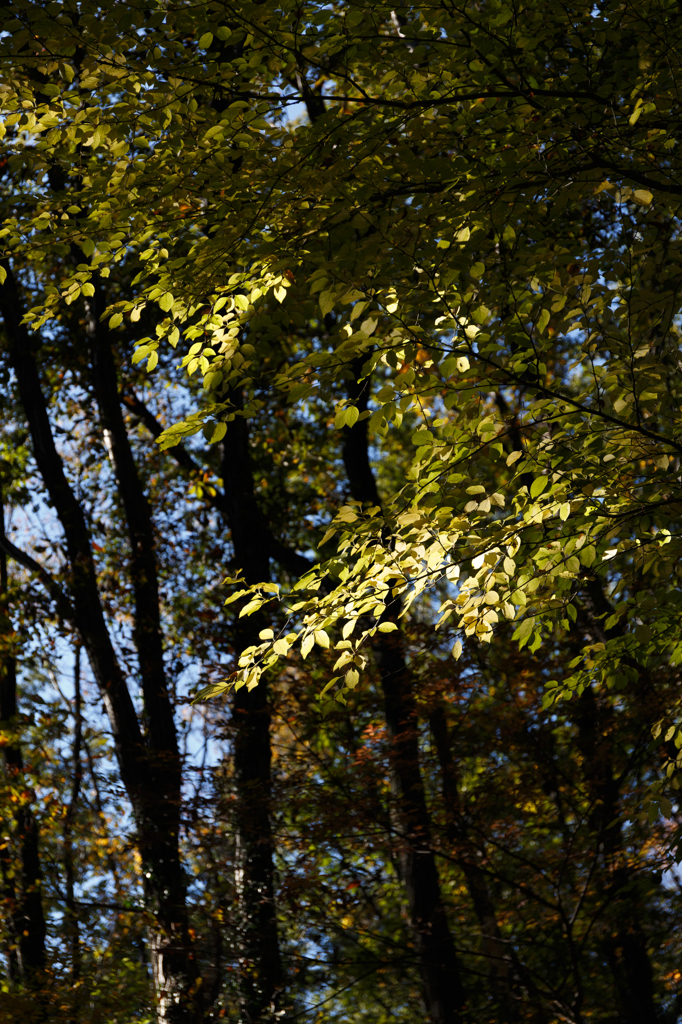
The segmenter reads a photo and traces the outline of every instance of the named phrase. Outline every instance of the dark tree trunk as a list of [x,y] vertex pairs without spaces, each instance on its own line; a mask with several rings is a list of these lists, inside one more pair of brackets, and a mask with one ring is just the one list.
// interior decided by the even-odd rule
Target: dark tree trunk
[[[13,877],[11,858],[8,851],[3,861],[5,897],[9,912],[10,948],[8,952],[8,972],[11,980],[21,980],[29,989],[33,989],[42,1004],[40,992],[44,978],[46,929],[41,896],[41,877],[39,853],[39,835],[30,797],[22,795],[14,813],[14,828],[18,850],[18,887]],[[17,735],[18,721],[16,663],[13,632],[8,605],[8,585],[7,558],[4,550],[0,550],[0,731],[9,733],[10,740],[2,746],[3,767],[11,784],[26,791],[23,780],[24,766],[20,743]],[[4,540],[4,506],[0,504],[0,535]],[[44,1019],[39,1004],[37,1018]]]
[[[239,937],[240,997],[243,1020],[249,1024],[266,1020],[274,1013],[283,983],[274,891],[274,848],[270,817],[272,783],[271,770],[270,717],[266,680],[262,678],[252,691],[243,686],[234,695],[234,777],[236,793],[236,884],[239,901]],[[256,500],[248,446],[248,429],[244,418],[238,417],[229,424],[222,446],[221,474],[224,482],[222,510],[230,529],[235,563],[249,584],[267,581],[269,577],[269,530]],[[238,620],[236,643],[238,651],[255,642],[262,622],[257,615]]]
[[179,853],[179,837],[181,810],[181,765],[173,710],[164,667],[155,537],[151,509],[135,463],[120,404],[117,367],[113,355],[109,332],[100,322],[101,305],[96,292],[92,308],[87,307],[92,359],[92,375],[101,424],[113,463],[128,530],[131,553],[129,571],[133,585],[135,608],[133,635],[139,663],[144,705],[144,725],[148,738],[146,758],[151,776],[158,787],[154,798],[145,807],[144,818],[139,827],[140,854],[151,870],[146,877],[146,897],[153,906],[161,927],[150,934],[151,961],[163,1020],[184,1019],[184,1013],[201,1017],[202,989],[197,983],[197,966],[194,962],[186,906],[186,880]]
[[[240,909],[239,940],[241,1008],[246,1021],[265,1019],[276,1004],[284,982],[278,943],[274,894],[274,847],[270,823],[271,771],[270,722],[266,680],[262,679],[252,692],[242,689],[235,693],[233,706],[235,783],[237,802],[235,815],[237,859],[236,878]],[[234,551],[233,565],[242,571],[247,582],[256,583],[270,579],[270,558],[276,559],[292,576],[299,576],[311,566],[308,560],[274,536],[260,508],[255,494],[248,443],[248,426],[240,417],[230,423],[221,445],[221,476],[224,482],[224,490],[215,489],[205,495],[206,500],[219,512],[230,532]],[[129,389],[122,397],[123,404],[136,414],[156,439],[163,429],[149,408]],[[257,615],[237,621],[234,643],[239,650],[254,643],[263,622]],[[201,473],[201,467],[182,445],[175,445],[168,453],[190,477]],[[239,406],[241,396],[232,393],[231,399]]]
[[130,570],[135,594],[135,632],[145,708],[142,730],[110,637],[102,608],[88,529],[82,509],[66,477],[62,460],[57,450],[33,352],[33,343],[22,323],[22,305],[17,284],[8,262],[3,261],[8,277],[0,289],[0,306],[8,337],[10,359],[30,431],[36,463],[64,533],[69,565],[68,589],[71,601],[63,601],[86,651],[110,721],[121,777],[132,804],[145,876],[147,903],[157,922],[150,937],[159,1020],[167,1024],[189,1024],[201,1019],[200,991],[187,921],[185,880],[179,856],[180,762],[172,707],[164,675],[153,533],[148,503],[136,470],[119,407],[115,368],[107,339],[91,324],[96,395],[104,428],[108,430],[121,498],[127,520],[131,547]]
[[450,736],[444,709],[439,705],[433,709],[429,716],[429,723],[435,746],[441,773],[441,785],[446,817],[447,838],[459,861],[480,929],[482,949],[487,962],[491,993],[498,1005],[503,1024],[512,1024],[519,1020],[519,1009],[514,993],[515,969],[509,950],[501,935],[485,872],[479,865],[478,852],[467,831],[463,817],[456,766],[452,754]]
[[[410,674],[405,661],[401,629],[388,634],[380,633],[377,645],[388,735],[390,743],[391,782],[400,820],[400,873],[406,891],[427,1010],[433,1024],[456,1024],[462,1020],[465,1001],[459,964],[447,919],[431,840],[429,819],[420,767],[417,714]],[[344,428],[343,457],[352,497],[365,504],[377,506],[380,502],[368,454],[367,420],[358,420],[352,428]],[[361,362],[351,366],[348,394],[362,412],[366,409],[369,388],[368,381],[358,382]],[[384,618],[396,620],[399,609],[394,601],[395,607],[388,606]]]
[[599,842],[604,861],[604,885],[611,904],[609,911],[609,933],[603,938],[603,949],[612,971],[620,1021],[624,1024],[658,1024],[661,1018],[656,1004],[653,972],[641,923],[641,901],[628,864],[627,853],[624,848],[619,803],[619,783],[614,773],[613,754],[614,710],[603,696],[597,697],[591,689],[586,689],[576,703],[573,717],[578,729],[578,743],[583,759],[583,772],[590,803],[589,827]]
[[[654,975],[641,922],[642,899],[637,885],[632,885],[633,877],[623,839],[620,799],[620,783],[616,775],[614,738],[616,730],[613,707],[604,693],[596,693],[589,687],[574,705],[574,720],[578,730],[578,745],[583,758],[583,774],[590,802],[589,826],[599,844],[605,870],[604,885],[611,904],[609,917],[612,924],[609,934],[603,939],[603,950],[611,968],[621,1024],[655,1024],[662,1018],[655,996]],[[595,576],[585,581],[583,615],[586,628],[599,643],[619,636],[623,629],[622,623],[606,630],[605,620],[614,610],[604,593],[599,577]],[[660,698],[641,666],[637,666],[639,676],[629,694],[643,722],[651,726],[660,714]]]
[[78,1024],[79,1014],[80,992],[78,986],[81,975],[80,928],[75,896],[75,873],[73,832],[74,820],[77,813],[82,780],[82,707],[81,684],[81,646],[77,643],[74,650],[74,732],[72,780],[71,794],[65,815],[63,837],[65,877],[65,927],[70,956],[70,973],[74,1003],[72,1010],[72,1024]]

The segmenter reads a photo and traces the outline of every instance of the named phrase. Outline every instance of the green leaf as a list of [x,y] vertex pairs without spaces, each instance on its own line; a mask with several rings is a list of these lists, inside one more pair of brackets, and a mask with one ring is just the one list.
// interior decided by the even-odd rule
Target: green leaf
[[225,437],[227,430],[227,422],[217,422],[219,423],[206,424],[203,429],[203,433],[206,440],[209,444],[214,444],[219,442]]
[[522,622],[516,630],[513,635],[515,639],[519,640],[520,643],[527,641],[534,628],[535,622],[535,618],[531,616],[522,620]]
[[587,567],[590,567],[594,562],[596,558],[596,551],[594,545],[588,545],[580,550],[579,555],[581,563]]
[[320,310],[323,316],[325,316],[333,310],[334,306],[334,290],[326,290],[321,293],[319,299]]
[[538,497],[545,489],[548,483],[548,478],[545,476],[535,477],[531,485],[530,492],[531,497],[534,498]]
[[233,685],[232,683],[225,681],[207,685],[198,691],[192,700],[192,703],[203,701],[219,696],[229,692]]
[[354,405],[349,407],[344,410],[344,416],[345,426],[351,427],[359,420],[359,410]]
[[537,329],[539,334],[543,334],[549,322],[551,315],[550,311],[547,309],[543,309],[541,312],[537,322]]

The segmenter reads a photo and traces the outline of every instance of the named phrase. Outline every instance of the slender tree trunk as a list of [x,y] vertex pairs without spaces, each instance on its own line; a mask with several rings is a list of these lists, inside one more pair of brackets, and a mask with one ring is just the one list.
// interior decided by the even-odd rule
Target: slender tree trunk
[[[401,877],[406,891],[427,1010],[433,1024],[458,1024],[463,1018],[465,1000],[459,963],[449,927],[431,840],[429,819],[420,767],[417,714],[410,675],[404,656],[402,630],[381,635],[377,645],[387,728],[390,744],[391,786],[396,800],[401,827],[400,848]],[[352,428],[344,428],[343,457],[352,496],[357,500],[376,507],[380,502],[368,455],[367,420],[358,420]],[[354,400],[361,412],[367,408],[368,381],[358,382],[361,363],[356,363],[351,369],[352,376],[348,383],[349,397]],[[397,619],[399,610],[397,606],[387,608],[385,618]]]
[[6,977],[11,986],[19,980],[18,942],[15,923],[17,900],[16,888],[14,878],[14,867],[10,845],[9,828],[9,822],[5,821],[3,825],[3,833],[0,839],[0,876],[2,880],[2,915],[5,934],[3,941],[3,950],[6,966]]
[[390,742],[391,782],[401,821],[400,852],[401,874],[406,890],[429,1015],[434,1024],[451,1024],[462,1019],[464,999],[459,966],[447,919],[431,841],[430,824],[420,769],[417,715],[409,672],[405,663],[400,630],[384,635],[380,644],[380,669],[388,734]]
[[74,740],[73,749],[72,788],[64,822],[63,845],[64,843],[66,930],[70,955],[70,971],[74,1002],[73,1015],[74,1022],[78,1022],[78,988],[81,975],[80,930],[75,898],[75,882],[73,828],[82,781],[81,749],[82,745],[82,722],[80,645],[76,643],[74,651]]
[[[7,606],[7,561],[5,551],[0,551],[0,570],[2,574],[0,591],[0,730],[11,733],[16,727],[16,671],[11,638],[11,626]],[[0,864],[3,886],[3,902],[5,910],[5,926],[7,933],[5,952],[8,980],[11,984],[20,980],[19,941],[18,919],[19,909],[15,879],[15,866],[12,851],[10,832],[12,826],[8,818],[3,823],[3,834],[0,838]],[[4,736],[2,762],[9,782],[14,763],[20,758],[20,750]],[[4,533],[4,506],[0,511],[2,518],[1,527]]]
[[[240,910],[239,938],[241,1007],[245,1020],[258,1020],[270,1013],[270,1007],[276,1005],[283,981],[277,934],[274,897],[274,848],[270,823],[271,779],[270,723],[266,681],[262,680],[254,691],[239,690],[234,697],[234,758],[237,804],[235,821],[237,857],[236,878]],[[238,419],[230,424],[222,444],[221,471],[225,489],[212,491],[204,497],[220,514],[230,532],[234,550],[234,564],[251,584],[269,579],[269,562],[272,557],[294,576],[299,576],[311,566],[308,560],[274,536],[260,509],[255,495],[248,445],[248,430],[245,421]],[[124,405],[139,416],[153,437],[158,437],[163,429],[152,413],[134,393],[127,391],[122,398]],[[255,642],[262,623],[256,616],[238,621],[234,645],[240,649]],[[201,467],[181,444],[168,451],[184,472],[191,476],[201,473]],[[239,405],[239,395],[232,395],[233,400]]]
[[85,648],[110,721],[122,781],[131,801],[137,827],[137,842],[144,870],[147,903],[156,923],[149,938],[160,1024],[191,1024],[202,1019],[201,992],[190,939],[186,905],[186,884],[178,850],[181,770],[173,710],[164,675],[157,578],[150,510],[135,467],[120,410],[115,368],[107,342],[95,329],[88,332],[93,351],[96,394],[104,429],[109,430],[118,485],[127,521],[131,547],[130,570],[135,596],[135,634],[144,702],[144,729],[141,725],[114,649],[103,612],[87,523],[82,509],[66,477],[63,462],[57,450],[33,352],[34,342],[22,324],[22,307],[18,286],[8,261],[2,261],[8,275],[0,290],[0,307],[7,331],[10,359],[30,431],[37,466],[63,530],[69,565],[68,599],[51,583]]
[[451,846],[457,853],[469,894],[480,928],[483,953],[487,961],[491,992],[498,1005],[503,1024],[515,1024],[519,1019],[519,1009],[514,993],[515,973],[514,964],[507,945],[502,938],[485,874],[478,863],[478,852],[471,840],[464,825],[456,766],[452,754],[450,738],[446,717],[442,705],[437,705],[429,715],[429,723],[435,746],[441,773],[441,784],[446,816],[447,837]]
[[653,972],[640,917],[641,901],[636,888],[631,885],[632,875],[624,848],[619,803],[619,784],[614,774],[613,755],[613,708],[602,698],[598,698],[591,689],[586,689],[576,703],[573,717],[578,729],[578,744],[583,757],[583,773],[592,808],[588,823],[600,844],[606,870],[604,884],[611,901],[609,915],[610,929],[603,941],[603,949],[611,968],[621,1024],[657,1024],[661,1018],[656,1004]]
[[97,291],[91,305],[86,303],[87,327],[92,353],[92,376],[100,420],[114,467],[127,525],[131,552],[129,570],[133,586],[135,606],[133,636],[138,657],[144,705],[144,725],[148,738],[146,759],[156,790],[145,803],[142,820],[138,824],[141,856],[151,870],[145,872],[147,901],[152,905],[160,927],[150,930],[150,949],[152,969],[158,999],[160,1020],[173,1022],[202,1016],[203,994],[193,953],[186,907],[186,881],[179,850],[182,774],[173,707],[165,674],[155,538],[151,509],[135,462],[121,409],[117,370],[108,329],[99,321],[104,304]]
[[[272,791],[270,729],[267,682],[263,678],[251,692],[244,687],[234,694],[234,777],[236,792],[236,884],[239,902],[239,927],[240,1001],[243,1022],[251,1024],[268,1019],[276,1009],[283,978],[277,930],[274,875],[274,847],[270,818]],[[222,475],[224,483],[224,513],[230,529],[236,566],[242,570],[247,584],[269,580],[269,532],[256,500],[249,454],[247,423],[238,417],[230,423],[222,445]],[[236,638],[238,650],[256,641],[261,623],[256,616],[240,620]]]
[[[611,969],[622,1024],[656,1024],[661,1018],[655,995],[654,975],[641,922],[642,901],[637,887],[630,884],[633,879],[623,838],[620,804],[620,788],[614,764],[614,736],[616,729],[613,707],[603,693],[596,693],[589,687],[574,705],[574,720],[578,730],[578,743],[583,759],[583,772],[591,807],[588,825],[599,841],[606,871],[604,882],[611,900],[610,916],[613,923],[610,933],[604,938],[603,948]],[[584,593],[586,625],[597,641],[604,642],[618,635],[623,629],[622,624],[606,630],[604,619],[614,611],[604,593],[598,576],[586,581]],[[632,693],[637,709],[645,720],[655,721],[660,699],[651,685],[647,684],[642,670]]]
[[[36,1019],[43,1019],[40,991],[44,979],[46,926],[42,906],[38,827],[32,807],[32,801],[23,781],[24,766],[21,748],[16,732],[18,724],[16,665],[13,631],[8,606],[8,578],[6,553],[0,549],[0,731],[7,731],[12,738],[2,746],[3,766],[11,784],[23,791],[14,813],[14,827],[18,848],[19,870],[19,884],[17,888],[8,870],[5,879],[5,890],[9,905],[10,945],[8,964],[15,981],[19,979],[30,989],[35,990],[39,1003]],[[4,540],[4,505],[0,504],[0,534]]]

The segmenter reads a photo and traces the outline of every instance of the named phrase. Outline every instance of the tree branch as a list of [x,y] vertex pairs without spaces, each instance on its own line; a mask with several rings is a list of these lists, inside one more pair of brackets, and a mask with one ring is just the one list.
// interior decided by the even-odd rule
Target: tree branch
[[36,575],[54,601],[60,616],[65,620],[69,622],[78,630],[77,616],[74,608],[67,596],[54,578],[31,556],[17,547],[5,536],[0,535],[0,549],[10,558]]

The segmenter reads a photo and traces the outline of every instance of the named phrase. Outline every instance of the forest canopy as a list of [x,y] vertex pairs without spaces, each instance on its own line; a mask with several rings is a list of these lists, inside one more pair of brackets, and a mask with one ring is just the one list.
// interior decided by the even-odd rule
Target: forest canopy
[[682,24],[676,4],[454,2],[423,6],[352,3],[15,2],[4,5],[0,41],[0,313],[1,323],[0,740],[3,748],[0,939],[5,957],[0,1010],[35,1021],[430,1021],[434,1024],[677,1023],[682,1012],[679,936],[679,821],[682,510],[680,162]]

